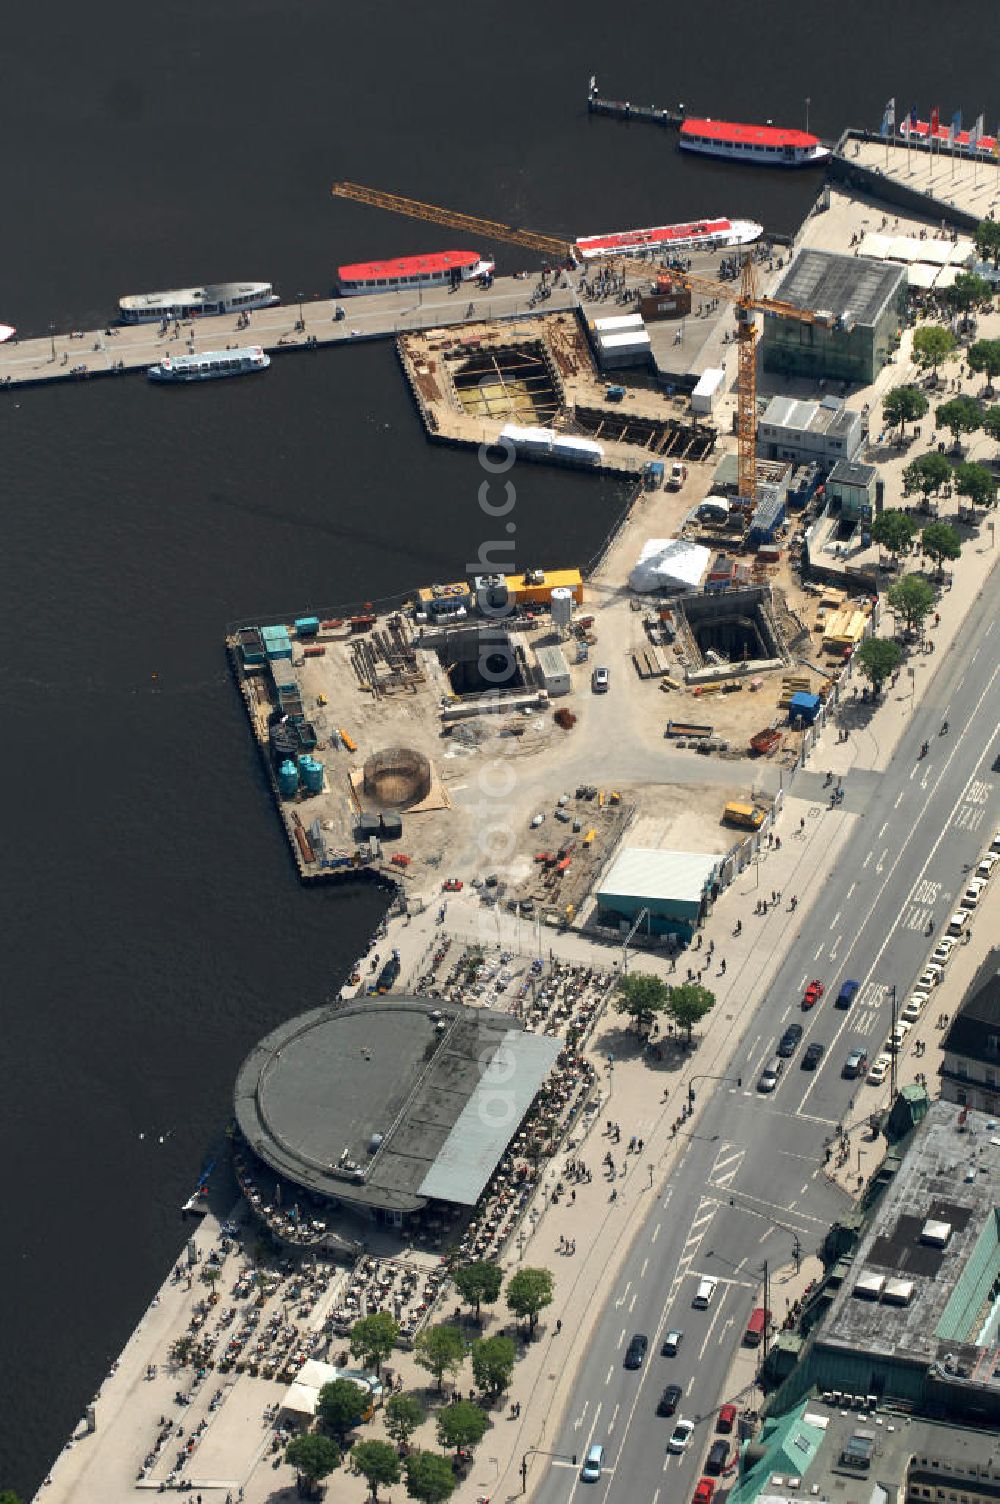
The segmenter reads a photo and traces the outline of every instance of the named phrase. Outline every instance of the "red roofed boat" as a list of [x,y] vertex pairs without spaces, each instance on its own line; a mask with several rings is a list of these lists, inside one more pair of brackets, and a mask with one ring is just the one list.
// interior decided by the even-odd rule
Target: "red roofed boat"
[[732,221],[724,217],[687,223],[577,238],[574,249],[583,261],[613,255],[642,255],[652,252],[666,254],[697,249],[718,249],[751,243],[761,237],[764,228],[758,223],[747,220]]
[[679,143],[682,149],[706,155],[759,165],[782,166],[812,166],[822,164],[831,154],[816,136],[800,130],[693,118],[688,118],[682,123]]
[[458,286],[461,282],[494,275],[495,262],[481,257],[477,251],[452,250],[421,255],[340,266],[337,272],[337,287],[340,295],[346,297],[358,295],[439,286],[447,287]]

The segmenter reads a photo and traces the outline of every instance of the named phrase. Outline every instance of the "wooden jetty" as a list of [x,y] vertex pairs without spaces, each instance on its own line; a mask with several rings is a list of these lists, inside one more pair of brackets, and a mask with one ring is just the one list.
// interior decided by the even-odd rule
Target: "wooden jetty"
[[633,120],[678,129],[685,118],[683,113],[675,113],[667,109],[651,105],[643,105],[604,97],[598,92],[596,79],[592,78],[588,92],[588,109],[589,113],[605,115],[624,120]]

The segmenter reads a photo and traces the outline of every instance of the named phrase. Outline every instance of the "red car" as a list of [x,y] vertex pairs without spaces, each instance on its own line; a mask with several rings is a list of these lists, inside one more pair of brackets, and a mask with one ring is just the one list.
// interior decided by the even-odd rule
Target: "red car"
[[807,1010],[813,1007],[817,1003],[824,993],[824,985],[819,979],[813,979],[808,985],[805,990],[802,1001],[802,1006],[803,1010]]
[[443,891],[448,892],[458,892],[462,890],[463,884],[461,880],[452,878],[447,880],[443,883]]
[[692,1504],[710,1504],[715,1490],[715,1484],[713,1480],[703,1476],[697,1484],[693,1495]]

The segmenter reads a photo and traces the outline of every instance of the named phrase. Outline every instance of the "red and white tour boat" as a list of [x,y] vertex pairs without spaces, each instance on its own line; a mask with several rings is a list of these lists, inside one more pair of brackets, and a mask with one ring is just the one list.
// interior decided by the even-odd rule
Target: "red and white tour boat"
[[337,271],[337,289],[340,296],[348,297],[357,295],[432,287],[456,286],[465,281],[494,275],[495,263],[474,251],[450,250],[421,255],[340,266]]
[[764,227],[753,221],[718,218],[668,226],[617,232],[578,238],[573,245],[576,253],[583,261],[616,255],[641,256],[651,252],[666,255],[698,249],[712,250],[751,243],[761,237]]
[[757,165],[783,166],[813,166],[824,162],[831,154],[816,136],[800,130],[687,117],[680,128],[679,143],[682,149],[706,155]]

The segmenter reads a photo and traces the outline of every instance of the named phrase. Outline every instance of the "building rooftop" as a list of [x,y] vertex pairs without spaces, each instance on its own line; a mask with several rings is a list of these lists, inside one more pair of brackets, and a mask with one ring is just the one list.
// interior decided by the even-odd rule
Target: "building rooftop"
[[1000,1349],[997,1345],[994,1282],[1000,1278],[1000,1124],[987,1115],[937,1101],[916,1130],[895,1177],[877,1205],[817,1338],[820,1347],[938,1368],[951,1382],[967,1380],[1000,1391]]
[[[403,1212],[418,1210],[431,1197],[474,1205],[559,1052],[558,1040],[526,1034],[518,1021],[506,1014],[425,999],[387,996],[374,1001],[339,1003],[295,1017],[262,1040],[242,1063],[235,1089],[235,1111],[242,1133],[256,1154],[275,1170],[316,1193]],[[498,1074],[505,1081],[505,1110],[500,1119],[484,1102],[491,1091],[495,1099]],[[462,1153],[457,1153],[455,1131],[460,1121]]]
[[716,855],[666,850],[655,848],[631,848],[625,847],[601,882],[598,897],[607,896],[699,903],[723,859]]
[[828,313],[847,324],[873,325],[885,306],[906,280],[905,270],[898,265],[812,249],[804,249],[797,254],[775,293],[777,300],[789,302],[802,309]]
[[829,477],[829,483],[838,483],[858,487],[867,488],[876,478],[878,473],[876,467],[859,462],[840,459],[834,466]]
[[787,396],[777,395],[771,399],[760,421],[760,426],[771,426],[828,435],[832,437],[847,437],[859,416],[857,412],[848,408],[842,400],[833,396],[825,397],[820,401],[813,401]]
[[1000,1039],[1000,950],[994,949],[989,954],[977,973],[950,1025],[944,1041],[944,1051],[989,1064],[996,1064],[1000,1055],[1000,1046],[989,1047],[990,1036]]
[[730,1504],[789,1504],[806,1496],[817,1504],[867,1504],[905,1496],[904,1481],[909,1470],[914,1481],[925,1479],[935,1490],[953,1478],[958,1491],[996,1496],[1000,1487],[1000,1442],[995,1431],[953,1425],[873,1409],[861,1414],[810,1398],[785,1415],[766,1423],[759,1441],[747,1450],[746,1461],[755,1460],[745,1471],[731,1497]]

